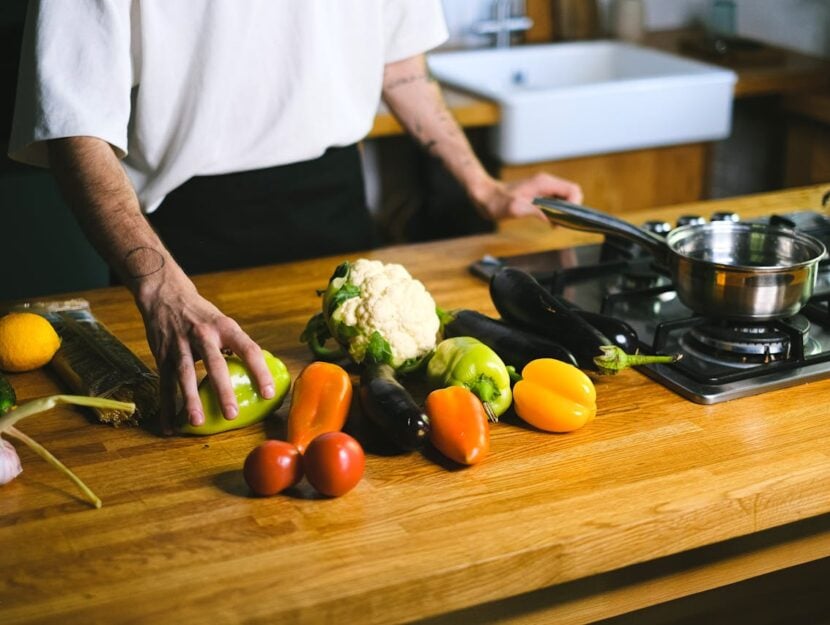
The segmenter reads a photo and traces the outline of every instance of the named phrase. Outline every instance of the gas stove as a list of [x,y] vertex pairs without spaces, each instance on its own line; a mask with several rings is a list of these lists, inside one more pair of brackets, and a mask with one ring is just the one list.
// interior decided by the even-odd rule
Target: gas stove
[[[820,263],[816,287],[809,303],[794,317],[758,322],[748,322],[708,318],[697,315],[679,301],[669,278],[654,265],[653,258],[641,248],[623,239],[606,237],[604,243],[502,258],[486,257],[471,266],[472,272],[486,280],[503,266],[517,267],[530,273],[541,283],[579,308],[608,315],[626,322],[637,332],[642,353],[682,354],[677,363],[638,367],[643,373],[690,400],[702,404],[712,404],[830,377],[830,259]],[[830,249],[830,218],[817,212],[801,211],[754,221],[791,227],[815,236]],[[643,225],[653,232],[663,235],[673,228],[669,223],[654,221]],[[715,213],[710,220],[738,220],[739,216],[729,213]],[[702,216],[686,215],[676,225],[703,222]]]

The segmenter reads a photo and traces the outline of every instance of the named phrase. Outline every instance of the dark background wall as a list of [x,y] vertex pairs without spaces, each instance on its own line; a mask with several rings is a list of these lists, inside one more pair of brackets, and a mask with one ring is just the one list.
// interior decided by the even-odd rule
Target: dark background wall
[[104,286],[108,284],[108,271],[103,261],[85,239],[69,210],[61,199],[51,175],[45,170],[23,166],[13,162],[6,156],[12,119],[22,29],[26,8],[26,0],[1,0],[0,5],[0,300],[22,299]]

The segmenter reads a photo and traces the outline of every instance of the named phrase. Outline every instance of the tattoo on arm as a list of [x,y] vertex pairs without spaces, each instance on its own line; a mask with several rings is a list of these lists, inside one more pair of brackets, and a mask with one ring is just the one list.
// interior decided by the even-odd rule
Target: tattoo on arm
[[420,81],[429,82],[432,80],[429,75],[421,73],[397,78],[386,83],[383,87],[387,91],[398,87]]
[[158,251],[152,248],[144,246],[140,246],[129,251],[124,258],[125,271],[128,276],[133,279],[140,279],[161,271],[165,264],[164,256]]

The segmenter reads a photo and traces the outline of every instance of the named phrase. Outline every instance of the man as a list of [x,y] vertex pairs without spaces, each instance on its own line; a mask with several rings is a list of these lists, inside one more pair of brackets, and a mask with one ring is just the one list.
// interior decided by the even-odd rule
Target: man
[[579,186],[547,175],[507,186],[487,175],[428,75],[423,54],[447,38],[439,0],[186,0],[31,0],[26,24],[10,156],[24,162],[49,167],[88,237],[136,299],[161,378],[162,423],[169,426],[178,385],[190,423],[198,425],[205,421],[198,395],[194,360],[202,359],[228,419],[238,412],[222,351],[231,350],[245,360],[263,397],[273,396],[273,384],[258,346],[237,325],[198,293],[187,274],[365,249],[372,245],[372,220],[366,209],[356,144],[369,131],[380,95],[410,133],[458,179],[482,214],[491,219],[541,214],[529,201],[536,195],[554,195],[581,202]]

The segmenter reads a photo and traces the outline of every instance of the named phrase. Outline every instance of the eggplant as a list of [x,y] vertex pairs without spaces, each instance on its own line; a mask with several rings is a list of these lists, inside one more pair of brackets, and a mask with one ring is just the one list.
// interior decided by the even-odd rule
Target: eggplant
[[538,333],[560,344],[573,353],[579,367],[601,373],[615,373],[629,366],[673,362],[677,360],[677,356],[649,356],[637,354],[629,354],[583,316],[544,287],[527,272],[507,266],[495,273],[490,280],[490,295],[495,306],[504,321],[512,325],[529,331]]
[[529,361],[541,358],[553,358],[576,366],[577,362],[573,354],[563,346],[545,337],[516,327],[473,310],[464,309],[442,314],[444,318],[443,328],[445,337],[469,336],[477,339],[495,351],[504,362],[520,372]]
[[382,430],[388,439],[402,450],[409,451],[418,449],[426,443],[429,433],[429,420],[404,386],[397,380],[394,369],[389,364],[375,364],[364,367],[360,377],[359,394],[360,404],[365,416]]
[[611,343],[619,347],[626,352],[636,352],[640,345],[638,336],[635,330],[628,324],[622,321],[606,315],[577,309],[568,304],[559,296],[552,294],[552,297],[560,303],[560,305],[570,306],[575,313],[611,340]]

